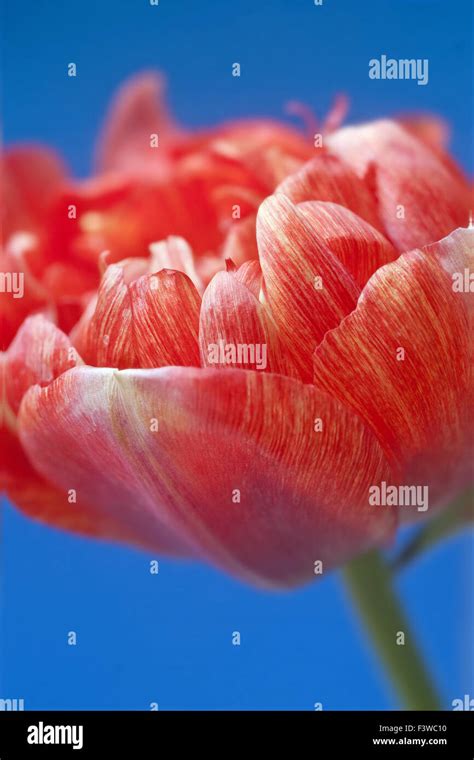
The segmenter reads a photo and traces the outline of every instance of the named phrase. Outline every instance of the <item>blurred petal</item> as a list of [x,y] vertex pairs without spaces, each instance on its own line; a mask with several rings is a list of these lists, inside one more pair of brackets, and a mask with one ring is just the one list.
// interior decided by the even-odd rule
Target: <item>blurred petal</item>
[[[266,585],[290,585],[314,578],[314,563],[321,559],[325,571],[356,553],[387,539],[394,527],[391,510],[374,509],[367,504],[367,486],[389,476],[381,450],[360,419],[326,395],[283,376],[240,370],[209,370],[167,367],[157,370],[130,370],[118,373],[112,370],[84,367],[71,370],[46,388],[33,387],[24,399],[20,412],[20,433],[23,444],[40,471],[64,487],[76,488],[78,493],[102,513],[117,513],[133,527],[139,522],[148,526],[150,539],[175,536],[177,542],[239,576]],[[323,430],[315,433],[315,417],[323,421]],[[158,421],[158,430],[149,422]]]
[[470,363],[472,348],[472,292],[455,292],[453,275],[465,278],[465,271],[473,268],[474,230],[458,229],[445,239],[422,250],[410,251],[377,272],[366,285],[355,312],[350,315],[334,330],[328,333],[315,353],[314,378],[316,386],[329,392],[349,406],[371,426],[391,461],[403,467],[405,484],[425,484],[429,486],[431,506],[449,499],[472,475],[472,445],[469,441],[469,429],[472,424],[472,380]]
[[146,172],[150,165],[150,160],[159,159],[161,151],[150,148],[150,134],[158,134],[159,138],[175,137],[179,134],[178,129],[168,112],[164,102],[164,81],[160,74],[153,72],[143,72],[129,79],[120,89],[114,99],[108,113],[106,122],[99,142],[97,163],[100,171],[120,170],[133,172],[137,170]]
[[0,301],[0,350],[6,350],[23,321],[30,313],[47,308],[47,293],[31,272],[28,265],[28,253],[37,253],[37,241],[35,236],[28,233],[16,233],[11,236],[3,249],[0,246],[0,271],[3,275],[4,281]]
[[69,336],[72,344],[76,349],[81,357],[85,357],[87,355],[89,348],[89,338],[88,336],[89,326],[96,310],[98,297],[96,293],[91,294],[79,319],[70,331]]
[[103,251],[109,251],[109,264],[134,256],[142,256],[154,240],[160,240],[171,234],[181,234],[180,220],[184,213],[184,202],[175,183],[144,179],[133,181],[121,174],[112,176],[98,177],[66,186],[57,196],[46,220],[45,245],[50,253],[50,258],[69,259],[77,268],[86,267],[97,275],[97,263]]
[[258,250],[256,236],[256,214],[251,214],[246,218],[234,223],[230,228],[227,234],[223,247],[223,258],[231,258],[237,266],[249,260],[258,260]]
[[196,270],[195,264],[192,251],[185,239],[175,236],[170,236],[165,240],[153,243],[149,246],[151,255],[150,271],[155,272],[164,269],[171,269],[185,273],[193,283],[199,292],[204,292],[203,283]]
[[17,231],[35,231],[41,223],[43,215],[54,195],[65,178],[65,168],[57,156],[51,151],[43,147],[25,146],[7,150],[1,161],[2,240],[7,240],[10,235]]
[[305,135],[293,128],[275,121],[256,119],[246,119],[237,121],[231,121],[220,126],[216,130],[202,133],[200,141],[202,146],[205,142],[212,149],[240,161],[245,164],[247,157],[255,157],[259,154],[265,156],[276,148],[279,154],[301,161],[308,160],[313,148]]
[[466,226],[469,218],[469,191],[467,183],[455,172],[451,171],[433,151],[401,126],[386,119],[355,127],[347,127],[337,131],[328,138],[329,149],[349,163],[362,180],[371,171],[375,171],[375,190],[379,204],[379,212],[389,238],[399,250],[404,251],[436,241],[448,234],[458,226]]
[[42,284],[47,291],[50,298],[57,302],[65,301],[68,299],[75,299],[80,300],[87,292],[96,288],[97,284],[97,273],[93,273],[89,271],[84,271],[72,264],[59,262],[55,262],[47,267],[42,280]]
[[417,138],[429,146],[432,150],[439,151],[443,151],[447,148],[450,135],[450,129],[446,121],[440,117],[429,114],[417,114],[410,113],[404,116],[399,116],[397,120],[403,127]]
[[326,243],[328,247],[352,276],[359,286],[363,287],[371,275],[380,267],[398,257],[398,253],[388,240],[377,230],[348,209],[333,203],[312,201],[298,204],[297,208],[307,219],[318,238]]
[[[286,153],[284,149],[273,145],[263,150],[259,148],[249,151],[243,158],[246,167],[250,169],[256,178],[266,186],[268,192],[272,192],[280,182],[281,182],[290,174],[298,170],[301,166],[302,160]],[[304,159],[309,158],[309,147],[305,152]]]
[[318,237],[305,215],[284,196],[277,194],[266,199],[260,207],[257,220],[257,237],[264,282],[265,296],[281,335],[292,351],[294,359],[303,377],[309,379],[312,375],[312,355],[316,346],[323,338],[326,332],[336,326],[351,311],[355,308],[360,290],[351,276],[331,251]]

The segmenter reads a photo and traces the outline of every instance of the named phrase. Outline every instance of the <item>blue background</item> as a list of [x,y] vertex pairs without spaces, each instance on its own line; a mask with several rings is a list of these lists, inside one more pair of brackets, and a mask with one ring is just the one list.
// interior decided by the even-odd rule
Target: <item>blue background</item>
[[[327,0],[318,8],[309,0],[233,0],[161,0],[157,8],[146,0],[19,3],[3,2],[3,130],[6,143],[34,140],[49,143],[63,154],[78,177],[91,169],[93,143],[111,93],[126,76],[147,67],[164,70],[169,81],[169,100],[179,120],[190,126],[212,125],[219,120],[252,115],[284,117],[283,104],[296,98],[307,103],[323,117],[335,92],[346,91],[352,102],[349,120],[359,120],[416,109],[437,111],[453,124],[453,152],[466,169],[472,170],[472,3],[417,0],[362,2]],[[0,697],[25,698],[26,708],[148,709],[151,702],[159,702],[160,709],[283,708],[311,710],[317,701],[326,709],[391,708],[398,705],[353,613],[337,574],[291,594],[266,594],[247,587],[207,567],[161,560],[159,575],[149,574],[150,556],[120,547],[86,541],[30,522],[8,505],[4,505],[2,531],[2,677]],[[467,535],[451,539],[401,575],[398,586],[446,704],[472,691],[469,657],[472,634],[468,594],[472,586],[472,543]],[[368,60],[383,53],[396,58],[429,58],[429,84],[423,88],[412,81],[369,81]],[[229,76],[233,61],[242,63],[241,79]],[[67,63],[77,63],[77,79],[66,77]],[[77,646],[67,646],[67,631],[77,631]],[[241,647],[231,646],[232,631],[241,631]]]

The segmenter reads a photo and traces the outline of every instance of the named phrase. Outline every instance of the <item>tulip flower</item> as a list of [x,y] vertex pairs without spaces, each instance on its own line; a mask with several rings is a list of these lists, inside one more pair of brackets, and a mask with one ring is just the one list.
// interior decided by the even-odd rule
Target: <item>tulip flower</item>
[[14,149],[2,159],[6,210],[2,258],[3,283],[20,271],[25,277],[24,298],[2,293],[2,486],[16,505],[35,519],[86,535],[120,541],[158,553],[211,563],[255,586],[292,588],[375,548],[388,546],[401,522],[437,513],[470,482],[472,402],[471,349],[473,227],[469,222],[469,186],[441,144],[445,133],[434,120],[381,121],[340,129],[337,117],[329,118],[322,148],[283,125],[257,121],[229,124],[201,134],[189,134],[175,124],[161,102],[159,80],[147,74],[126,85],[113,106],[99,144],[98,171],[89,181],[71,181],[55,157],[43,149]]
[[[318,568],[330,569],[371,547],[387,544],[403,517],[400,512],[371,504],[367,494],[378,485],[428,487],[432,512],[466,485],[469,475],[468,295],[453,290],[453,276],[469,267],[473,231],[456,227],[467,224],[468,190],[465,182],[446,158],[397,123],[386,121],[332,131],[323,150],[304,164],[304,139],[258,124],[222,128],[213,136],[187,137],[156,109],[156,82],[146,77],[129,85],[117,100],[103,138],[101,166],[115,177],[99,175],[88,188],[64,189],[54,160],[34,154],[39,166],[30,177],[18,154],[6,158],[19,200],[5,251],[22,256],[28,245],[51,261],[39,286],[49,307],[62,286],[82,295],[92,287],[84,263],[101,261],[104,272],[97,294],[91,298],[69,337],[54,324],[47,310],[25,320],[5,355],[7,440],[17,478],[8,487],[21,506],[52,523],[181,556],[202,559],[259,585],[292,585],[314,578]],[[219,267],[218,222],[200,214],[195,225],[186,213],[182,179],[202,182],[196,204],[215,204],[215,182],[238,194],[250,188],[249,165],[263,166],[263,145],[279,143],[278,159],[267,157],[273,184],[291,154],[293,169],[264,201],[231,229],[223,245],[228,264],[205,285],[201,254],[209,245]],[[143,143],[153,123],[170,140],[152,164]],[[155,221],[157,185],[161,198],[181,197],[177,222],[165,212]],[[49,199],[38,194],[39,176],[49,176]],[[69,220],[64,208],[85,201],[80,216]],[[141,256],[154,236],[177,233],[151,245],[150,257]],[[251,190],[257,199],[266,194],[259,176]]]
[[222,242],[233,221],[256,211],[259,204],[289,172],[304,163],[312,154],[312,146],[299,131],[271,121],[253,120],[231,123],[197,133],[186,132],[174,122],[165,105],[162,79],[153,73],[146,73],[134,78],[122,88],[112,105],[98,143],[95,175],[83,181],[71,180],[66,168],[50,150],[29,145],[7,150],[1,161],[3,214],[1,272],[22,272],[25,276],[25,294],[19,303],[5,305],[2,310],[2,349],[6,348],[28,313],[44,309],[66,333],[73,327],[99,283],[101,255],[107,250],[109,261],[146,254],[149,244],[179,234],[192,246],[197,268],[206,281],[220,267]]

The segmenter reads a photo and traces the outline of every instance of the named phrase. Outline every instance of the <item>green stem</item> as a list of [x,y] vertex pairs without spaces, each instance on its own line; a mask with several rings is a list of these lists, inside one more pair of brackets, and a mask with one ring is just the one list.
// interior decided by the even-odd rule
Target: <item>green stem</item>
[[[405,709],[412,710],[442,710],[440,702],[409,628],[408,622],[392,585],[392,576],[380,553],[372,551],[354,560],[343,569],[343,574],[355,604],[378,653]],[[404,644],[397,644],[397,635],[404,633]]]
[[402,570],[422,553],[440,541],[447,538],[471,524],[474,519],[474,492],[470,490],[461,495],[449,506],[424,525],[408,543],[391,564],[392,570],[397,571]]

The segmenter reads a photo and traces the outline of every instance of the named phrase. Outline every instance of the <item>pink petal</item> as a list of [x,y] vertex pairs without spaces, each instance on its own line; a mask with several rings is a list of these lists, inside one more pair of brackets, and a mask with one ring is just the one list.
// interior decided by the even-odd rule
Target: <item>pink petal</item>
[[179,130],[170,116],[164,103],[164,79],[156,72],[143,72],[131,78],[122,86],[111,105],[98,148],[98,166],[101,171],[119,170],[147,172],[151,164],[158,163],[161,158],[160,150],[150,149],[150,134],[158,134],[160,139],[178,136]]
[[75,345],[82,350],[82,355],[88,364],[121,368],[138,367],[155,367],[167,365],[199,365],[199,353],[198,342],[200,298],[191,280],[182,272],[171,270],[162,270],[155,274],[145,274],[133,280],[134,262],[138,261],[141,269],[146,260],[132,260],[108,266],[103,277],[94,312],[88,324],[84,321],[74,335]]
[[377,269],[398,257],[398,252],[380,232],[348,209],[333,203],[312,201],[298,204],[297,209],[304,214],[318,238],[323,241],[351,275],[359,286],[363,287],[369,278]]
[[[12,503],[32,519],[81,534],[98,538],[127,542],[140,547],[156,550],[159,544],[162,551],[175,554],[189,554],[177,540],[167,540],[166,533],[158,539],[140,519],[132,526],[124,524],[120,509],[115,512],[99,509],[89,503],[77,492],[72,496],[70,484],[58,487],[48,478],[40,474],[24,450],[17,436],[18,426],[16,417],[23,395],[33,386],[37,389],[48,384],[71,368],[82,363],[65,335],[43,316],[34,316],[26,320],[6,354],[0,354],[0,385],[5,391],[0,408],[0,491],[5,492]],[[59,471],[63,466],[63,459],[59,457],[57,464]],[[120,506],[121,495],[116,502]]]
[[43,147],[39,147],[27,145],[6,151],[1,163],[2,193],[1,198],[3,207],[2,222],[2,238],[5,242],[12,233],[19,231],[33,231],[37,230],[43,219],[44,214],[54,195],[64,181],[66,174],[64,166],[56,155]]
[[262,285],[262,271],[259,262],[253,260],[243,263],[235,272],[236,279],[246,286],[255,296],[258,300]]
[[312,355],[316,346],[323,338],[326,332],[339,324],[342,319],[355,308],[360,290],[352,277],[313,229],[306,216],[283,195],[277,194],[266,199],[260,207],[257,220],[257,237],[264,282],[265,296],[282,338],[289,347],[302,376],[308,378],[312,376]]
[[[135,530],[138,525],[157,541],[157,550],[174,539],[179,546],[213,562],[242,578],[265,585],[286,586],[314,578],[314,562],[322,560],[324,572],[360,551],[384,541],[394,528],[391,512],[367,506],[367,486],[389,476],[381,450],[359,418],[324,394],[290,379],[266,373],[236,370],[208,370],[185,368],[123,371],[85,367],[70,370],[47,388],[31,388],[20,409],[20,432],[24,447],[41,472],[63,487],[73,488],[101,513],[117,516]],[[315,418],[323,420],[323,431],[315,433]]]
[[88,325],[83,324],[82,336],[75,336],[76,346],[80,349],[85,362],[97,366],[108,366],[121,368],[134,367],[137,361],[132,329],[132,311],[129,290],[124,277],[124,267],[118,264],[112,264],[107,269],[102,279],[98,294],[95,310]]
[[238,368],[272,372],[294,376],[298,376],[297,370],[293,366],[290,358],[285,351],[272,318],[266,306],[259,302],[257,295],[243,283],[247,273],[240,270],[217,273],[204,293],[201,311],[199,336],[201,360],[202,366],[216,368]]
[[156,274],[143,276],[131,284],[129,288],[133,318],[133,333],[136,350],[137,366],[144,367],[158,367],[168,365],[189,365],[200,366],[198,340],[201,299],[191,280],[182,272],[171,270],[162,270]]
[[472,292],[455,292],[453,275],[463,276],[473,268],[474,230],[458,229],[445,239],[422,250],[410,251],[377,272],[367,283],[355,311],[327,336],[315,353],[314,376],[316,386],[332,394],[359,414],[372,428],[390,460],[403,469],[403,482],[408,485],[425,484],[429,486],[430,504],[444,503],[472,477],[472,446],[469,442],[473,396],[470,357],[472,350]]
[[467,225],[469,215],[469,190],[466,182],[446,165],[427,145],[416,138],[401,126],[388,120],[383,120],[356,127],[346,127],[336,132],[327,139],[330,150],[349,163],[360,178],[364,179],[370,172],[374,172],[375,190],[379,204],[379,212],[389,238],[399,250],[404,251],[431,243],[449,234],[455,227]]
[[151,255],[150,272],[160,271],[162,269],[171,269],[185,273],[193,283],[198,291],[202,293],[204,289],[202,281],[197,272],[196,269],[192,251],[186,240],[177,236],[170,236],[165,240],[153,243],[149,246]]
[[376,200],[365,182],[360,179],[351,167],[340,158],[325,151],[321,150],[317,156],[305,164],[302,168],[285,179],[278,187],[276,192],[280,192],[287,196],[294,203],[319,200],[332,202],[348,208],[376,228],[383,231],[377,210]]
[[63,333],[51,322],[41,315],[36,315],[26,319],[14,339],[5,355],[5,382],[6,398],[12,410],[16,415],[23,396],[30,386],[37,384],[47,384],[64,372],[82,362],[67,336]]
[[256,215],[252,214],[245,218],[232,224],[227,234],[223,247],[223,258],[231,258],[235,264],[239,265],[251,260],[258,260],[258,250],[256,236]]

